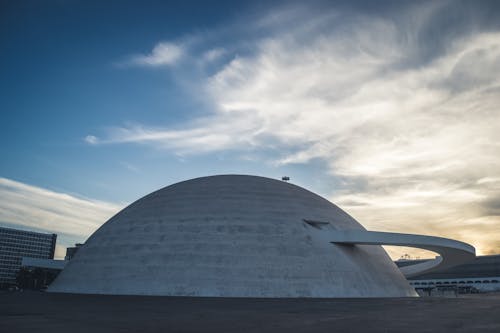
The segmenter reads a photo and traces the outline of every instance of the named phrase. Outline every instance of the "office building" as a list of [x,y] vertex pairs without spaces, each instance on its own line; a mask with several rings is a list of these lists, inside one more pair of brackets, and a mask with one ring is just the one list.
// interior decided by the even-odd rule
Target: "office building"
[[51,234],[20,230],[10,228],[0,227],[0,287],[4,288],[16,284],[16,276],[20,269],[23,257],[37,258],[42,259],[52,259],[54,256],[57,234]]

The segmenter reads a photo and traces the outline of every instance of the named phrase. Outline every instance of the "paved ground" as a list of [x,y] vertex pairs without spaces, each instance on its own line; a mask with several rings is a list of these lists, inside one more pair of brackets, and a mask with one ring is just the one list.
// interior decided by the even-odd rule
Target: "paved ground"
[[88,332],[92,333],[105,332],[308,332],[479,332],[500,332],[500,296],[452,298],[378,299],[237,299],[113,296],[55,294],[32,292],[0,292],[0,332],[42,332],[59,333]]

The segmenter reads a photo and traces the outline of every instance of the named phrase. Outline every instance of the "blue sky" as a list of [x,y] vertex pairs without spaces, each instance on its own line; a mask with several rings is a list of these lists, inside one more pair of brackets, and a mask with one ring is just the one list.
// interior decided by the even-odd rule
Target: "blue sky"
[[60,252],[74,241],[82,241],[116,211],[149,192],[178,181],[199,176],[229,173],[254,174],[276,178],[289,175],[294,183],[321,194],[351,213],[370,229],[435,234],[471,242],[481,254],[500,252],[500,144],[499,80],[500,60],[500,7],[493,1],[375,2],[253,2],[77,1],[2,1],[0,13],[0,107],[1,113],[0,144],[4,157],[0,166],[0,224],[60,233]]

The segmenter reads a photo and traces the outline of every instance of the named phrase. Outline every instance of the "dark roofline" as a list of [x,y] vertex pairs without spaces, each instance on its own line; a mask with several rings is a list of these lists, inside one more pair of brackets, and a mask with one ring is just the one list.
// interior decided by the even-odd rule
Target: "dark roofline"
[[48,232],[46,233],[42,232],[38,232],[29,230],[12,228],[0,226],[0,229],[4,229],[4,230],[21,232],[33,234],[38,235],[50,236],[54,237],[54,235],[57,236],[57,234]]

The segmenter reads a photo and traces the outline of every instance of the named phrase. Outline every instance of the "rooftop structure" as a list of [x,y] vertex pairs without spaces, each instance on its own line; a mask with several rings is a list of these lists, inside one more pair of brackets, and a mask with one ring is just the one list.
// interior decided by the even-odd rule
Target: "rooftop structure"
[[67,247],[66,251],[65,260],[71,260],[75,255],[79,249],[83,244],[79,243],[76,243],[75,246],[71,247]]

